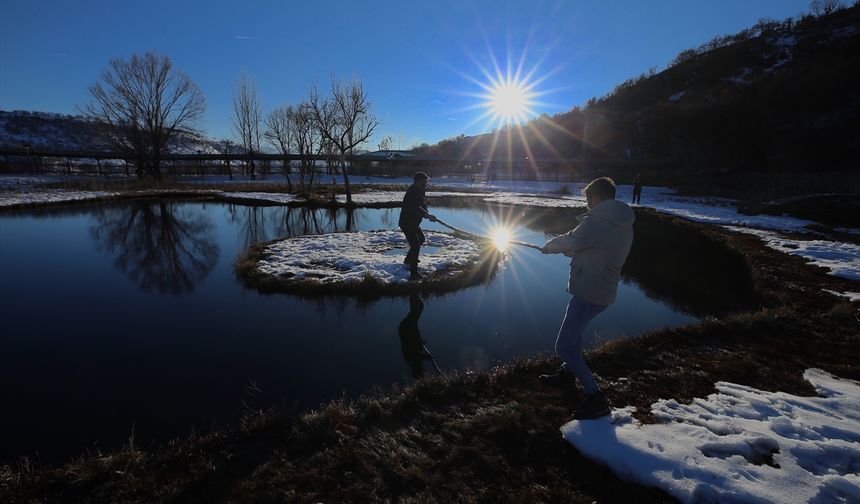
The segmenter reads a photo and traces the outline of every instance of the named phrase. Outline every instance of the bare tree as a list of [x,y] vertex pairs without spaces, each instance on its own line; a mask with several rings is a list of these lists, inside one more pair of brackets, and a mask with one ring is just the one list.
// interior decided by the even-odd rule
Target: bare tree
[[352,203],[346,156],[352,154],[354,149],[369,139],[380,124],[379,120],[372,114],[371,105],[360,81],[354,80],[345,84],[332,77],[331,88],[331,97],[322,98],[316,87],[312,88],[309,103],[313,111],[315,120],[322,136],[331,143],[337,152],[340,169],[343,174],[348,206]]
[[289,158],[291,151],[293,130],[290,115],[295,113],[293,107],[289,106],[280,106],[269,113],[265,120],[265,128],[264,136],[269,142],[274,147],[280,152],[283,157],[283,165],[282,170],[287,182],[289,191],[293,191],[290,176],[291,162]]
[[223,163],[225,171],[228,175],[230,180],[233,180],[231,161],[232,155],[237,152],[237,146],[230,138],[224,138],[219,141],[217,148],[224,157]]
[[816,16],[828,15],[837,10],[843,8],[842,0],[812,0],[810,4],[810,11]]
[[396,136],[391,135],[387,135],[380,140],[378,144],[378,150],[384,151],[387,150],[404,150],[406,143],[405,138],[401,135]]
[[303,102],[292,109],[292,113],[288,115],[290,128],[293,133],[290,138],[292,143],[292,150],[300,156],[299,167],[299,191],[305,194],[312,190],[316,172],[316,164],[314,158],[322,152],[323,144],[323,139],[317,126],[312,108],[308,102]]
[[242,76],[234,92],[233,101],[233,129],[239,140],[239,144],[249,156],[247,167],[251,178],[255,177],[254,153],[260,151],[260,124],[262,120],[261,106],[257,97],[256,82],[249,82],[247,74],[243,72]]
[[187,75],[174,67],[169,57],[147,52],[143,56],[133,55],[128,61],[118,58],[110,61],[100,80],[89,88],[94,101],[84,107],[83,112],[99,125],[100,129],[111,146],[125,157],[125,161],[135,163],[138,176],[150,176],[155,179],[161,179],[161,160],[170,149],[170,143],[180,134],[189,134],[197,131],[192,126],[205,110],[205,98],[199,89]]

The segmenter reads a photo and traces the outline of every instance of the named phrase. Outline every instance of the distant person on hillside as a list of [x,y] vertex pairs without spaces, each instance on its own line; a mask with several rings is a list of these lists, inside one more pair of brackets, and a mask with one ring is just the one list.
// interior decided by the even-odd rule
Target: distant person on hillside
[[637,175],[634,181],[633,188],[633,192],[632,203],[639,204],[641,199],[642,185],[642,179],[641,175]]
[[436,217],[428,212],[425,200],[425,191],[429,176],[422,172],[417,172],[413,177],[413,184],[409,186],[404,196],[399,221],[399,225],[405,236],[410,247],[403,263],[409,266],[410,272],[410,280],[420,280],[421,276],[418,272],[419,254],[421,246],[425,240],[425,235],[419,227],[423,218],[427,218],[432,222],[436,221]]
[[616,187],[612,179],[605,177],[593,180],[582,190],[586,198],[588,212],[578,217],[579,223],[574,229],[547,242],[541,250],[544,254],[561,253],[571,257],[568,290],[571,296],[556,342],[555,349],[563,361],[561,368],[553,374],[539,376],[544,383],[575,387],[575,379],[579,380],[585,392],[585,396],[576,412],[576,417],[581,419],[601,417],[610,413],[609,404],[596,382],[583,357],[581,337],[588,323],[615,301],[620,272],[632,245],[634,213],[628,205],[615,199]]

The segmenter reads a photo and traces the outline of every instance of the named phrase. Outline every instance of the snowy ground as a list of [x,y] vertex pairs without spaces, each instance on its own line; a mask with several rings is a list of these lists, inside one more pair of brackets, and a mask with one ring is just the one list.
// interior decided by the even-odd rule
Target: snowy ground
[[267,202],[281,204],[292,203],[302,201],[302,198],[290,193],[278,193],[256,192],[217,192],[217,194],[227,199],[250,200],[255,200],[263,202]]
[[594,420],[571,421],[561,428],[563,437],[586,456],[608,466],[620,477],[644,485],[662,488],[683,502],[806,503],[860,503],[860,382],[841,380],[821,370],[809,369],[803,375],[823,397],[802,397],[780,392],[768,392],[726,382],[716,383],[716,393],[685,406],[674,400],[661,400],[651,406],[659,424],[643,425],[632,417],[633,407],[615,410],[612,415]]
[[806,240],[788,238],[772,231],[735,226],[725,226],[733,231],[750,234],[757,236],[770,247],[787,254],[796,255],[806,258],[813,264],[828,268],[833,275],[860,281],[860,248],[857,244],[816,239]]
[[77,191],[57,189],[53,190],[40,189],[34,190],[8,192],[4,191],[0,193],[0,208],[19,205],[51,203],[59,203],[77,201],[95,200],[118,196],[122,194],[117,192],[93,191]]
[[[369,205],[376,204],[380,205],[387,204],[400,204],[404,196],[404,191],[363,191],[352,194],[352,203]],[[478,193],[439,191],[428,191],[424,194],[428,197],[479,197],[483,195]],[[341,194],[336,196],[336,200],[340,203],[346,203],[346,194]]]
[[[391,284],[408,282],[409,272],[403,263],[408,247],[402,232],[398,230],[311,235],[284,239],[269,245],[263,253],[269,257],[256,263],[258,270],[264,274],[298,280],[315,280],[323,284],[359,282],[368,278]],[[479,247],[472,241],[458,238],[443,233],[425,232],[427,240],[422,247],[420,269],[425,275],[448,270],[461,271],[479,260]]]

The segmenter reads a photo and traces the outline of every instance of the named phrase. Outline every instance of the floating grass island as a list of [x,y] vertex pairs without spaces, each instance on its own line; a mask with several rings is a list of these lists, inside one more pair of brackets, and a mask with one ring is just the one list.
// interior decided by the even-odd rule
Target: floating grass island
[[335,233],[291,237],[254,245],[236,262],[236,274],[247,285],[265,292],[284,292],[304,294],[338,294],[372,297],[404,294],[418,290],[425,292],[444,293],[489,281],[498,269],[499,255],[489,242],[456,237],[450,234],[428,231],[420,256],[420,270],[424,278],[419,281],[410,281],[408,267],[402,262],[409,247],[401,231],[380,230],[371,231]]

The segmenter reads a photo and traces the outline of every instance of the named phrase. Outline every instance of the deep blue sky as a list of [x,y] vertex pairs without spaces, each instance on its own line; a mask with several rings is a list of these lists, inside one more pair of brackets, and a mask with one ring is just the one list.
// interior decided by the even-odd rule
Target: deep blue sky
[[292,0],[224,1],[0,0],[0,108],[72,113],[89,100],[88,86],[96,81],[110,59],[151,50],[168,56],[199,85],[207,99],[208,110],[200,126],[213,138],[230,136],[231,95],[243,69],[255,78],[265,113],[278,105],[302,100],[316,80],[325,88],[332,74],[342,79],[360,76],[383,126],[379,133],[402,137],[406,144],[485,132],[493,126],[486,120],[474,122],[483,110],[467,109],[482,100],[470,94],[484,92],[471,78],[486,81],[479,67],[493,68],[491,53],[503,68],[510,57],[515,67],[525,51],[524,66],[544,78],[536,90],[545,92],[535,112],[563,112],[654,66],[662,69],[679,51],[700,45],[716,35],[734,33],[767,16],[779,20],[808,11],[809,0],[509,1],[368,1]]

